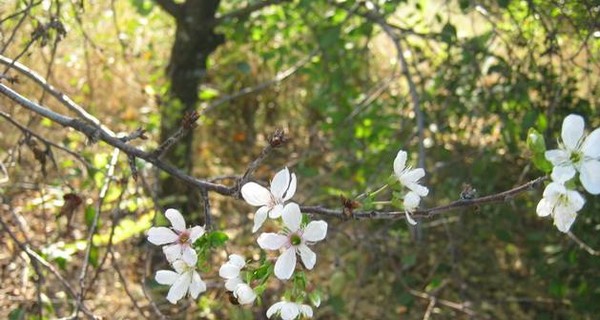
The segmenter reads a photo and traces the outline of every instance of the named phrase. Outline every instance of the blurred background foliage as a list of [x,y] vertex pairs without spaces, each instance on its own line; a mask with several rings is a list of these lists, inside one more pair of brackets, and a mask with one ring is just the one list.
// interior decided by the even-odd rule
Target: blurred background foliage
[[[215,29],[227,39],[209,58],[206,73],[199,88],[200,109],[245,89],[272,82],[263,88],[219,104],[203,115],[194,134],[194,177],[219,177],[229,185],[259,153],[275,128],[283,128],[292,139],[284,148],[276,150],[254,175],[265,182],[281,167],[288,166],[299,176],[297,203],[340,208],[339,194],[352,198],[383,185],[392,171],[392,162],[399,148],[408,150],[414,165],[424,163],[430,194],[421,205],[430,207],[457,200],[465,182],[473,186],[481,196],[508,189],[544,174],[532,165],[525,141],[530,127],[543,133],[550,148],[555,148],[563,117],[572,112],[585,116],[588,130],[599,127],[600,5],[597,1],[438,1],[293,0],[266,7],[242,19],[225,20]],[[534,212],[542,190],[534,190],[503,204],[456,211],[422,221],[415,231],[403,221],[344,221],[326,218],[330,224],[327,241],[317,246],[318,262],[308,279],[324,294],[316,319],[422,319],[424,315],[441,319],[472,318],[509,319],[592,319],[600,310],[600,284],[599,257],[591,255]],[[164,302],[164,289],[153,283],[144,235],[161,203],[152,196],[156,181],[152,167],[138,161],[140,179],[133,181],[125,155],[120,157],[106,198],[98,205],[113,150],[102,143],[90,144],[83,135],[31,115],[3,97],[0,110],[37,133],[81,155],[81,160],[53,148],[54,161],[43,164],[34,154],[45,145],[23,134],[7,121],[0,121],[0,159],[9,180],[0,184],[5,220],[22,224],[31,243],[76,283],[87,231],[99,209],[100,223],[90,260],[99,277],[88,296],[90,308],[110,318],[134,318],[140,315],[123,296],[125,287],[152,319],[152,311],[140,284],[155,288],[151,295],[163,312],[173,316],[214,319],[262,318],[267,307],[281,295],[283,284],[275,284],[266,292],[264,305],[245,310],[231,304],[219,287],[218,266],[226,260],[225,252],[214,257],[214,268],[203,275],[212,288],[200,300],[172,307]],[[175,35],[174,21],[153,1],[5,1],[0,4],[0,53],[30,67],[116,132],[132,132],[137,126],[148,130],[149,140],[131,142],[147,151],[157,146],[161,119],[158,112],[170,88],[165,73]],[[2,283],[0,317],[37,318],[35,290],[27,260],[6,234],[0,236],[4,244],[0,254]],[[228,251],[259,257],[250,228],[253,209],[240,201],[211,195],[216,227],[231,236]],[[588,194],[586,203],[571,231],[592,248],[600,248],[600,200]],[[43,308],[47,319],[69,315],[72,305],[50,275],[44,284]],[[23,94],[59,112],[69,112],[21,75],[13,85]],[[393,42],[369,12],[380,14],[398,35],[403,51],[398,53]],[[47,38],[32,40],[36,30],[55,19],[67,30],[63,37],[53,28]],[[77,193],[84,201],[71,218],[65,212],[65,194]],[[220,14],[243,7],[248,1],[222,1]],[[416,111],[406,78],[413,82],[419,99]],[[107,248],[109,231],[117,224],[111,248]],[[417,121],[419,111],[423,114],[422,140]],[[101,258],[111,249],[115,254],[105,263]],[[402,67],[399,54],[407,61],[408,73]],[[281,80],[284,71],[294,72]],[[123,275],[113,272],[117,265]]]

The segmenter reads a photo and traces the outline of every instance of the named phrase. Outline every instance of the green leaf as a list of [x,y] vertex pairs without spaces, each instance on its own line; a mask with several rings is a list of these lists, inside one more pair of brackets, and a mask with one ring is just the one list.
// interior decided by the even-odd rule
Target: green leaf
[[96,211],[94,207],[92,206],[87,206],[85,210],[85,217],[84,215],[86,226],[90,229],[92,225],[94,220]]
[[98,266],[99,251],[98,247],[92,244],[90,248],[90,254],[88,260],[89,263],[93,266],[97,268]]
[[8,315],[8,319],[11,320],[20,320],[25,319],[25,314],[26,316],[25,310],[24,310],[20,308],[15,308],[17,309],[13,309]]
[[536,168],[546,173],[552,172],[552,165],[545,157],[546,147],[544,138],[538,131],[531,127],[528,132],[527,139],[527,146],[532,155],[532,161]]
[[199,96],[200,99],[206,101],[206,100],[210,100],[215,98],[219,95],[219,91],[215,89],[211,88],[205,88],[201,89]]
[[457,39],[457,30],[455,26],[448,22],[444,26],[441,31],[441,37],[442,41],[451,44]]
[[154,7],[154,1],[146,0],[131,0],[131,3],[135,8],[139,15],[145,16],[149,15]]

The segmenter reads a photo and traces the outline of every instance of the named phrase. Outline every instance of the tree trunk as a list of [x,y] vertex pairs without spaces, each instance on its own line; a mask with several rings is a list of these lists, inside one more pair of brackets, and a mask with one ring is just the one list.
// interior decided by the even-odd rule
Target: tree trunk
[[[183,3],[175,5],[170,12],[174,16],[176,23],[176,36],[172,49],[167,73],[170,83],[169,97],[160,110],[161,121],[160,136],[161,144],[181,126],[184,115],[195,110],[199,101],[198,92],[199,86],[206,73],[207,60],[210,54],[214,52],[218,46],[224,43],[224,37],[214,32],[214,19],[220,0],[188,0]],[[184,216],[203,216],[194,213],[200,208],[200,199],[198,191],[170,176],[160,176],[159,197],[164,207],[172,207],[181,209]],[[192,173],[194,156],[193,141],[193,131],[185,136],[170,150],[164,155],[164,159],[182,170]]]

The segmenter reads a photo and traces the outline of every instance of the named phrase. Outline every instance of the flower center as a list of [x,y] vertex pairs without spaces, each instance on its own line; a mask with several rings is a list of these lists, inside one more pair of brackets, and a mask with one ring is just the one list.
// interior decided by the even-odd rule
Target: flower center
[[183,231],[179,236],[179,238],[178,240],[180,244],[184,244],[190,241],[190,236],[188,232],[187,231]]
[[579,163],[582,159],[582,156],[580,152],[572,151],[569,158],[572,163],[575,164]]
[[301,244],[302,243],[302,239],[301,236],[295,233],[290,236],[290,242],[293,246],[297,246]]

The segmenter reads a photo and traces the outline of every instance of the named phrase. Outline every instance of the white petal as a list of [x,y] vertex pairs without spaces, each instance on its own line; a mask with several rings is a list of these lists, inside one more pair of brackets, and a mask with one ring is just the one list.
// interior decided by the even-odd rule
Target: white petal
[[179,274],[173,271],[169,270],[158,270],[156,274],[155,279],[159,284],[166,285],[171,285],[178,279],[179,275]]
[[236,278],[228,279],[225,283],[225,287],[228,291],[232,291],[233,292],[238,285],[244,283],[239,277],[234,277]]
[[293,273],[296,263],[296,255],[294,247],[290,247],[281,254],[278,258],[275,265],[274,272],[277,278],[282,280],[289,279]]
[[273,233],[262,233],[257,240],[258,244],[262,249],[271,250],[277,250],[281,248],[287,244],[289,240],[287,236],[282,235]]
[[276,219],[280,217],[282,215],[284,207],[282,204],[278,204],[274,206],[273,207],[269,212],[269,217],[272,219]]
[[220,267],[219,272],[219,276],[226,279],[231,279],[239,277],[240,271],[241,268],[231,263],[226,263]]
[[172,245],[164,246],[163,248],[163,252],[165,255],[168,261],[171,262],[181,259],[182,255],[182,246],[179,244],[174,244]]
[[180,232],[187,230],[186,229],[186,224],[184,219],[182,215],[178,210],[170,208],[166,210],[165,214],[166,218],[170,221],[174,229]]
[[295,303],[290,302],[286,302],[281,308],[280,316],[281,316],[283,320],[291,320],[296,319],[299,315],[300,311],[298,305]]
[[588,157],[595,158],[599,158],[600,156],[600,128],[596,128],[590,135],[588,135],[583,144],[581,149],[584,154]]
[[241,191],[242,196],[247,203],[254,206],[260,206],[267,205],[271,200],[272,195],[270,191],[264,187],[254,182],[250,182],[243,185]]
[[249,304],[253,303],[256,298],[256,295],[253,289],[248,285],[244,283],[238,285],[235,289],[233,293],[236,298],[237,298],[239,303],[243,305],[244,304]]
[[236,266],[239,266],[240,269],[244,267],[246,263],[244,257],[240,255],[236,254],[233,254],[229,255],[229,263],[230,263]]
[[405,195],[403,203],[404,207],[405,210],[410,211],[414,211],[419,205],[421,199],[418,194],[412,191],[410,191]]
[[568,150],[576,150],[579,142],[583,135],[585,123],[583,117],[574,114],[570,114],[564,119],[561,134],[563,142]]
[[550,150],[545,152],[545,158],[549,161],[555,166],[559,165],[563,165],[566,163],[570,163],[569,157],[569,153],[564,150],[558,149],[553,149],[555,150]]
[[192,278],[191,283],[189,288],[190,296],[195,299],[197,298],[200,293],[206,291],[206,285],[205,283],[197,272],[193,272],[192,274]]
[[563,183],[569,180],[575,176],[576,172],[575,168],[571,165],[556,165],[558,166],[554,166],[551,175],[552,180],[556,182]]
[[405,211],[405,213],[406,219],[409,224],[414,226],[415,225],[418,223],[412,218],[411,214],[407,211]]
[[290,183],[290,174],[287,167],[276,173],[276,174],[271,182],[270,188],[271,192],[275,197],[277,199],[283,199],[284,194],[287,190]]
[[148,241],[156,245],[162,245],[172,243],[178,241],[178,235],[170,229],[165,227],[151,227],[148,232]]
[[267,218],[269,209],[265,206],[263,206],[258,209],[255,214],[254,219],[254,223],[252,231],[253,233],[257,231],[263,224],[264,222]]
[[408,188],[412,191],[414,192],[421,197],[424,197],[428,195],[429,191],[429,189],[417,183],[409,183],[405,186]]
[[295,203],[291,202],[286,205],[283,210],[283,215],[282,213],[284,225],[292,232],[297,231],[300,227],[302,219],[302,215],[300,211],[300,207]]
[[321,241],[326,237],[328,224],[324,221],[321,220],[317,221],[312,221],[308,224],[304,230],[302,237],[304,239],[307,241],[314,242]]
[[574,212],[576,212],[581,210],[585,204],[585,198],[578,192],[574,190],[568,190],[567,193],[568,204],[567,205],[567,211]]
[[564,233],[568,232],[570,228],[574,222],[576,218],[576,213],[574,212],[564,212],[560,214],[556,214],[554,217],[554,223],[559,230],[560,231]]
[[316,262],[316,255],[309,247],[304,244],[300,244],[298,247],[300,254],[301,259],[304,265],[308,270],[312,270]]
[[402,173],[406,166],[407,154],[404,150],[399,150],[393,164],[394,172],[397,177],[400,177]]
[[189,246],[185,245],[187,246],[183,246],[182,259],[189,265],[196,265],[198,258],[197,259],[197,254],[194,249]]
[[537,215],[541,217],[547,216],[551,214],[552,213],[553,205],[546,199],[548,198],[542,198],[538,204],[536,210]]
[[580,169],[580,180],[585,190],[591,194],[595,195],[600,194],[600,161],[596,160],[586,160],[582,165]]
[[555,182],[551,182],[553,183],[548,184],[545,189],[543,193],[543,197],[548,199],[551,202],[556,202],[558,198],[562,195],[566,193],[566,189],[564,185],[561,183]]
[[178,277],[178,279],[174,282],[169,291],[167,296],[167,300],[173,304],[177,303],[177,301],[184,297],[188,290],[191,282],[191,277],[189,273],[184,273]]
[[292,173],[291,176],[291,180],[288,188],[283,199],[285,201],[286,201],[292,198],[294,195],[296,191],[297,185],[297,179],[295,173]]
[[181,260],[177,260],[173,262],[172,261],[172,266],[175,270],[177,273],[182,274],[188,269],[191,267],[191,266],[186,263],[185,261]]
[[275,314],[279,312],[281,308],[285,303],[283,300],[272,305],[269,308],[266,313],[267,317],[270,318]]
[[302,313],[304,317],[312,318],[313,316],[313,312],[312,308],[309,305],[303,304],[299,306],[300,312]]
[[408,186],[408,184],[417,182],[420,179],[425,176],[425,172],[423,168],[418,168],[416,169],[410,170],[406,172],[402,175],[400,180],[403,185]]
[[203,227],[199,226],[195,226],[189,230],[190,243],[192,244],[200,237],[205,234],[205,230]]

